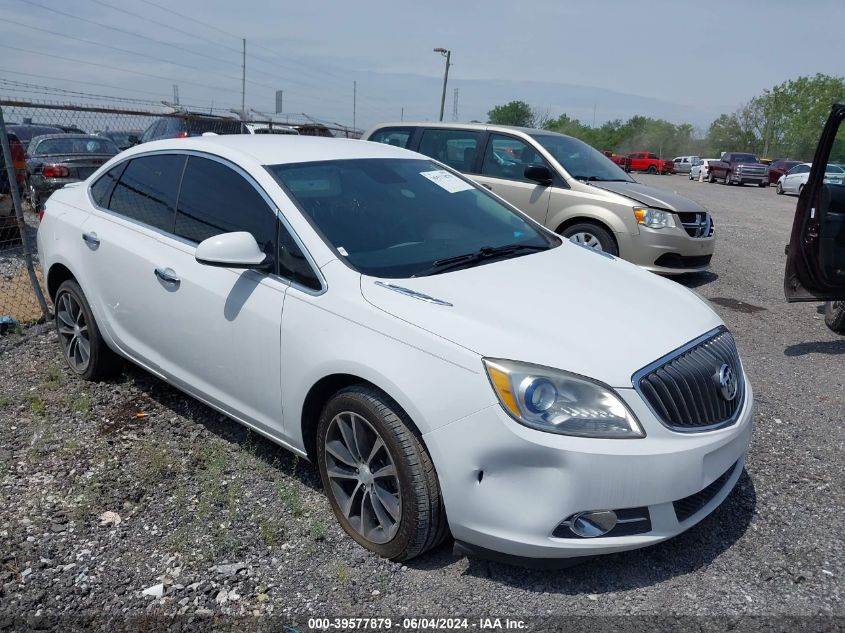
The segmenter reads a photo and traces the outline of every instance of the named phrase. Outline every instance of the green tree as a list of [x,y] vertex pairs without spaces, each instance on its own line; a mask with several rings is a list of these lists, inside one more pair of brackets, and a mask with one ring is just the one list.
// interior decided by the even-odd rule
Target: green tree
[[488,122],[493,124],[519,126],[522,127],[533,127],[535,118],[535,114],[532,108],[526,103],[522,101],[512,101],[507,104],[496,106],[488,112]]

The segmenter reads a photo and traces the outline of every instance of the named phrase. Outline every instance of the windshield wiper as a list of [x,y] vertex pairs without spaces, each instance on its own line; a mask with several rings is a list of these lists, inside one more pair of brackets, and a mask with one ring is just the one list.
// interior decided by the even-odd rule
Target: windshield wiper
[[533,252],[547,250],[552,247],[548,245],[512,244],[496,247],[485,246],[477,251],[451,257],[435,260],[429,268],[414,274],[413,277],[421,277],[457,269],[475,266],[485,261],[518,253]]

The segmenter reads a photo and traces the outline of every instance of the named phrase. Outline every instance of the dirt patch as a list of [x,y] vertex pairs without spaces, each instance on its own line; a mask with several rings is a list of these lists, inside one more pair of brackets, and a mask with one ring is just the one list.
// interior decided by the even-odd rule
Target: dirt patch
[[766,311],[766,308],[746,303],[736,299],[725,297],[716,297],[707,299],[712,303],[736,311],[743,313],[750,314]]

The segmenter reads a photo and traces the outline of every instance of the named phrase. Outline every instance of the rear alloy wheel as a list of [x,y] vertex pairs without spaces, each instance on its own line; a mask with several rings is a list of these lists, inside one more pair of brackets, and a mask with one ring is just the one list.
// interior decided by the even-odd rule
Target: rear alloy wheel
[[77,282],[71,279],[61,284],[55,298],[55,317],[59,341],[65,358],[71,369],[83,379],[94,381],[113,375],[120,369],[121,359],[107,345],[102,337],[89,305]]
[[727,171],[724,180],[724,184],[729,186],[733,184],[732,180],[731,171]]
[[845,334],[845,301],[830,301],[825,304],[825,322],[829,329],[839,334]]
[[777,182],[776,187],[776,194],[780,195],[784,195],[784,191],[781,182]]
[[569,226],[561,232],[561,236],[581,246],[616,256],[618,255],[618,248],[610,232],[596,224],[588,222],[584,222]]
[[374,388],[359,385],[342,389],[328,403],[322,412],[317,431],[317,459],[323,485],[337,520],[348,534],[362,546],[394,561],[408,560],[441,543],[448,533],[446,517],[436,473],[428,453],[404,412],[393,400]]

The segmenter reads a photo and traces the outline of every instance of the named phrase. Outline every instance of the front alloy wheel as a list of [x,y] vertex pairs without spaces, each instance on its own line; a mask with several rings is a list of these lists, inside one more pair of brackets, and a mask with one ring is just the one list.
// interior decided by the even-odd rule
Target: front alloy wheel
[[345,531],[362,546],[394,561],[409,560],[442,542],[448,534],[445,510],[435,468],[419,434],[405,412],[387,395],[371,386],[361,384],[344,388],[334,395],[324,407],[317,428],[317,460],[322,482],[336,518]]
[[326,457],[326,473],[330,483],[333,495],[350,526],[360,535],[371,542],[379,544],[387,543],[396,535],[401,519],[401,487],[394,462],[381,436],[365,418],[352,411],[343,411],[334,416],[330,423],[324,442]]

